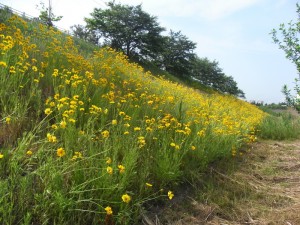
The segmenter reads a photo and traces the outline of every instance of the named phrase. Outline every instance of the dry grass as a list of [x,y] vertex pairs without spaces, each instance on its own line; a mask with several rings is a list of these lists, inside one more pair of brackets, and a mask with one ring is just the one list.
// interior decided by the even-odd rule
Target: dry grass
[[[244,224],[267,225],[296,225],[300,224],[300,140],[290,142],[285,142],[265,141],[252,145],[251,151],[238,162],[233,172],[232,168],[227,170],[216,169],[212,169],[208,177],[208,184],[204,184],[199,186],[196,194],[183,193],[179,201],[175,201],[169,205],[162,208],[144,221],[144,224],[152,225],[163,224],[185,225],[200,224],[215,225],[226,224],[231,225]],[[193,198],[188,196],[193,194]]]

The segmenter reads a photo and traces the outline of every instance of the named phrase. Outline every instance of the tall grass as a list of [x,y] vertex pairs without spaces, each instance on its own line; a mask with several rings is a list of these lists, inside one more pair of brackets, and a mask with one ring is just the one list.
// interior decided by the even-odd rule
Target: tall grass
[[158,199],[169,201],[176,195],[176,185],[194,174],[205,170],[208,164],[219,158],[228,158],[236,155],[240,146],[255,139],[256,127],[266,114],[253,106],[230,96],[202,94],[190,88],[151,75],[136,64],[129,63],[125,56],[108,48],[97,50],[91,54],[81,53],[74,43],[72,38],[50,28],[35,24],[27,23],[18,17],[14,16],[0,25],[0,146],[0,219],[2,224],[129,224],[138,223],[140,211],[148,200]]
[[280,113],[274,114],[274,112],[272,116],[270,113],[270,115],[264,118],[262,122],[259,126],[259,137],[266,139],[278,140],[293,139],[298,138],[300,134],[300,121],[298,117],[294,117],[289,113]]

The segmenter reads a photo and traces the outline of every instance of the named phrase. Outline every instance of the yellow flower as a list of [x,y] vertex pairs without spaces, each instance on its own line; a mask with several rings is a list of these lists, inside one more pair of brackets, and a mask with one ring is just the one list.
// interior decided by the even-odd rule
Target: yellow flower
[[174,97],[172,96],[168,96],[167,99],[168,101],[173,102],[174,101]]
[[236,156],[237,151],[236,150],[234,147],[231,152],[231,153],[233,157]]
[[9,123],[10,125],[11,119],[10,117],[6,117],[5,121],[8,125]]
[[142,129],[140,127],[136,127],[135,126],[134,131],[140,131]]
[[108,215],[112,215],[113,213],[112,208],[108,206],[104,208],[107,214]]
[[59,103],[58,105],[57,103],[57,108],[59,111],[62,107],[63,108],[64,105]]
[[146,145],[146,142],[144,137],[142,136],[138,137],[139,148],[140,147],[142,147]]
[[150,187],[154,186],[152,184],[148,183],[146,183],[146,186]]
[[54,95],[54,99],[56,99],[56,101],[59,97],[59,94],[58,93]]
[[101,132],[102,137],[104,138],[108,138],[109,136],[109,131],[105,130],[106,131]]
[[80,152],[74,152],[74,156],[72,158],[73,161],[77,159],[78,159],[82,158],[82,153]]
[[124,119],[125,120],[131,120],[131,117],[127,115],[126,115]]
[[73,98],[74,100],[78,100],[79,96],[80,95],[74,95]]
[[34,153],[30,150],[29,150],[25,153],[29,156],[30,156]]
[[52,75],[53,77],[57,77],[58,75],[58,69],[54,69],[54,71]]
[[191,146],[191,150],[195,150],[197,148],[195,146]]
[[56,136],[52,135],[49,133],[47,133],[47,138],[49,142],[53,142],[53,143],[57,142],[57,140]]
[[1,152],[0,154],[0,158],[1,160],[4,156]]
[[7,66],[6,62],[0,61],[0,66],[4,67],[8,67]]
[[50,108],[46,108],[44,112],[47,116],[48,115],[52,113],[51,109]]
[[63,157],[65,154],[65,150],[61,147],[57,149],[57,156],[59,157]]
[[66,122],[65,120],[64,120],[60,122],[60,126],[62,129],[66,128],[67,123]]
[[205,130],[200,130],[202,131],[198,131],[197,134],[198,136],[203,137],[205,134]]
[[16,73],[15,68],[14,66],[11,66],[9,70],[10,73]]
[[117,120],[112,120],[112,125],[117,125]]
[[35,72],[38,70],[36,66],[32,66],[32,70]]
[[112,159],[109,157],[105,158],[107,159],[106,164],[108,164],[108,165],[112,163]]
[[122,195],[122,198],[123,202],[128,203],[131,201],[131,197],[127,194],[123,194],[125,195]]
[[147,127],[146,130],[146,131],[151,132],[153,129],[151,127]]
[[[71,100],[70,103],[70,105],[76,105],[78,103],[74,100]],[[73,97],[74,99],[74,96]]]
[[130,127],[130,124],[129,123],[125,123],[124,126],[126,127]]
[[69,122],[74,123],[76,122],[76,120],[72,118],[71,119],[70,117]]
[[109,166],[106,168],[108,174],[110,174],[110,176],[113,172],[113,168]]
[[174,196],[174,195],[172,191],[168,191],[168,197],[171,201]]
[[118,165],[118,168],[120,173],[124,173],[125,171],[125,167],[122,165]]

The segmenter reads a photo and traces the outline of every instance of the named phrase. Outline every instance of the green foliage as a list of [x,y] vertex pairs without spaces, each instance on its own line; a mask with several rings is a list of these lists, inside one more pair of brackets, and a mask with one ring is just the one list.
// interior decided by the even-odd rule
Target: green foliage
[[273,115],[270,115],[266,117],[260,125],[258,129],[259,129],[259,133],[258,134],[260,138],[267,139],[278,140],[293,139],[298,138],[300,134],[300,121],[298,117],[294,118],[291,114],[287,113],[278,113],[274,115],[274,112]]
[[196,47],[196,43],[191,41],[184,35],[180,32],[175,32],[171,30],[168,36],[164,37],[164,42],[163,47],[161,51],[162,61],[161,65],[166,71],[179,77],[189,77],[191,69],[192,64],[191,63],[195,56],[194,51]]
[[0,89],[0,224],[139,224],[139,213],[146,202],[157,199],[169,201],[176,186],[185,179],[190,179],[192,175],[206,170],[209,164],[223,158],[231,158],[236,155],[243,143],[253,141],[255,128],[264,116],[262,112],[253,106],[230,96],[203,93],[183,85],[152,76],[136,64],[130,63],[124,55],[109,48],[99,48],[77,41],[53,28],[35,23],[27,23],[19,17],[13,16],[0,25],[1,32],[0,39],[1,50],[0,59],[0,86],[5,88]]
[[122,51],[130,58],[136,57],[139,58],[143,57],[147,58],[148,57],[153,58],[158,50],[162,39],[160,34],[165,28],[160,27],[155,17],[151,16],[147,13],[143,11],[141,5],[136,6],[132,6],[110,3],[108,5],[108,9],[95,8],[91,14],[92,18],[85,18],[88,28],[98,33],[105,41],[105,43],[115,49]]
[[192,70],[191,75],[202,84],[212,88],[221,92],[231,94],[235,96],[242,97],[244,98],[245,96],[244,92],[237,87],[237,84],[231,76],[227,76],[218,65],[219,63],[216,61],[211,61],[206,58],[202,58],[196,57],[192,60],[193,65],[192,66]]
[[89,42],[95,45],[97,45],[99,42],[99,38],[94,30],[89,29],[85,26],[81,25],[77,24],[79,25],[74,25],[71,27],[73,36],[77,38],[81,39],[87,42]]
[[300,97],[299,99],[300,88],[298,83],[298,79],[295,79],[295,85],[294,90],[296,91],[297,95],[295,96],[294,97],[287,85],[284,85],[282,89],[282,93],[285,95],[286,103],[288,106],[292,106],[293,107],[299,112],[300,112]]
[[8,7],[3,7],[5,8],[0,8],[0,23],[2,23],[6,21],[7,21],[7,19],[11,17],[12,13],[11,9]]
[[208,93],[211,94],[216,93],[216,90],[208,86],[204,85],[200,82],[199,81],[187,76],[183,77],[179,77],[167,72],[168,71],[164,70],[157,66],[158,65],[154,62],[148,61],[143,61],[138,63],[143,67],[145,71],[150,71],[154,76],[161,77],[164,79],[177,83],[185,85],[189,87],[191,87],[204,93]]
[[[300,25],[300,6],[298,3],[296,4],[298,16],[296,23],[292,21],[287,24],[280,24],[278,31],[274,28],[271,33],[273,41],[285,52],[286,58],[292,61],[295,65],[300,74],[300,45],[299,41]],[[282,93],[285,95],[287,104],[294,106],[300,112],[300,100],[298,96],[300,94],[299,79],[295,79],[295,85],[294,89],[297,94],[297,96],[293,96],[287,86],[288,85],[283,85]]]
[[47,25],[52,27],[53,26],[53,22],[59,21],[61,20],[63,16],[58,16],[54,15],[52,11],[51,12],[51,7],[50,5],[48,9],[43,2],[40,2],[40,12],[39,19],[43,22],[41,23],[47,24]]
[[144,65],[153,64],[180,79],[186,81],[195,78],[202,84],[221,92],[226,93],[240,97],[244,97],[244,93],[237,86],[237,84],[231,76],[226,76],[218,66],[216,61],[211,62],[206,59],[199,59],[194,52],[196,48],[196,44],[190,40],[179,31],[175,32],[171,30],[168,36],[160,35],[164,28],[160,27],[156,18],[143,11],[141,5],[136,6],[132,6],[117,4],[110,2],[107,9],[95,9],[91,14],[92,18],[84,18],[88,25],[85,27],[77,25],[73,27],[73,33],[78,37],[98,42],[99,38],[104,39],[104,44],[124,53],[132,60]]
[[281,111],[286,111],[288,108],[286,106],[274,105],[275,106],[269,105],[263,105],[258,107],[260,108],[260,109],[265,112],[271,115],[276,116],[281,116],[279,115],[283,112]]

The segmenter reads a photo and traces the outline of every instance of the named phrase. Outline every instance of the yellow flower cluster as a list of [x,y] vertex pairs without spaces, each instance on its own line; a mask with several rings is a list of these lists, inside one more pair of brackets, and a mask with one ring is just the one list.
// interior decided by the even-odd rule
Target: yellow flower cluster
[[[27,37],[13,24],[17,23],[26,28],[26,23],[21,19],[16,17],[11,19],[11,27],[0,23],[0,70],[10,79],[18,79],[13,88],[21,88],[24,92],[28,89],[33,88],[42,95],[43,102],[41,107],[35,110],[42,113],[43,119],[47,123],[43,141],[52,151],[57,163],[71,163],[74,170],[75,166],[87,166],[81,171],[89,171],[88,178],[92,181],[99,180],[89,167],[93,167],[96,160],[104,161],[104,165],[101,169],[104,173],[101,189],[106,190],[115,185],[124,193],[119,200],[122,204],[127,203],[129,208],[133,196],[126,185],[145,188],[145,192],[149,193],[156,188],[156,183],[171,183],[176,179],[174,166],[178,165],[178,170],[187,165],[189,161],[181,162],[186,156],[197,159],[202,156],[209,158],[209,148],[215,143],[223,141],[226,145],[229,155],[235,156],[242,142],[247,143],[256,141],[256,127],[266,115],[254,106],[228,95],[212,94],[206,94],[185,86],[152,75],[136,64],[129,63],[126,56],[109,48],[98,49],[87,57],[83,57],[75,46],[71,37],[62,34],[54,29],[47,29],[42,25]],[[8,126],[15,121],[15,117],[5,116],[5,121]],[[113,211],[111,206],[103,207],[107,215],[112,215]],[[31,150],[26,152],[27,158],[32,159],[35,154],[29,158],[33,154]],[[167,195],[170,200],[174,197],[173,191],[168,191]],[[43,40],[43,45],[40,50],[37,40]],[[17,55],[16,60],[8,60],[12,54]],[[151,168],[162,162],[162,166],[157,169]],[[151,181],[139,179],[141,174]],[[66,155],[70,155],[70,160],[63,160]],[[105,203],[114,200],[104,199]],[[145,168],[152,171],[141,171]],[[0,159],[5,156],[1,152]],[[11,112],[4,115],[13,115]],[[97,186],[90,183],[93,188]]]

